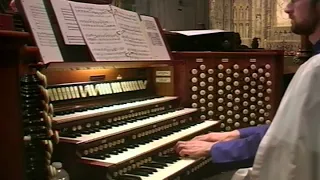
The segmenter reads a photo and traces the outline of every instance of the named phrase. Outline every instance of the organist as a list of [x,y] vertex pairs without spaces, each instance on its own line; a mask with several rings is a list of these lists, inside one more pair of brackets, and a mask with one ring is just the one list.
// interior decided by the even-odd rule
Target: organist
[[[261,142],[256,152],[256,146],[233,146],[240,143],[242,134],[246,134],[247,129],[236,131],[229,133],[218,133],[197,137],[193,141],[185,142],[179,142],[176,149],[180,155],[199,156],[208,155],[210,148],[213,161],[221,161],[221,159],[228,159],[230,157],[238,157],[230,160],[235,160],[241,156],[242,150],[249,147],[247,154],[253,155],[255,151],[256,153],[253,168],[239,170],[231,179],[272,180],[270,179],[285,180],[312,180],[319,179],[320,175],[318,168],[320,160],[319,156],[320,148],[318,140],[319,135],[320,103],[320,98],[319,94],[320,88],[320,57],[319,53],[320,25],[320,4],[319,0],[300,0],[289,2],[285,10],[291,20],[292,26],[291,28],[294,33],[308,36],[310,41],[314,44],[314,50],[316,54],[300,67],[291,82],[281,102],[277,112],[270,127],[256,127],[261,129],[265,128],[264,132],[256,135],[257,141],[252,142],[258,143],[258,138]],[[214,142],[205,143],[198,140],[214,139]],[[234,149],[223,152],[223,148],[228,146]]]
[[268,129],[269,125],[260,126],[245,128],[228,132],[215,132],[204,135],[198,136],[194,138],[190,141],[183,142],[181,141],[177,143],[176,149],[177,153],[181,156],[198,157],[211,155],[213,163],[228,163],[253,159],[255,155],[261,141]]

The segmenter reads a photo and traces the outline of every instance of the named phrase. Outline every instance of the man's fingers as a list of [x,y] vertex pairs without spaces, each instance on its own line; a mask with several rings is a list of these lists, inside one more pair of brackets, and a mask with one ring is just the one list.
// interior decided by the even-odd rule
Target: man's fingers
[[191,153],[192,155],[192,151],[188,149],[182,149],[179,153],[180,156],[185,157],[190,155]]
[[182,141],[181,141],[177,142],[177,144],[175,145],[175,149],[177,153],[179,153],[183,147],[184,148],[186,146],[186,142]]

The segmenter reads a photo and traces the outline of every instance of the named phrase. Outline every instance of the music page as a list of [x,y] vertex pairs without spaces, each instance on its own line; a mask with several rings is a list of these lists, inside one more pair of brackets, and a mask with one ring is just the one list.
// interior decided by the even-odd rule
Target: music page
[[111,6],[114,14],[114,17],[120,30],[121,30],[121,35],[125,43],[130,56],[131,60],[150,60],[152,59],[151,52],[148,42],[146,39],[146,35],[142,28],[143,28],[142,24],[140,20],[139,15],[135,12],[122,9],[119,8],[114,6]]
[[171,59],[166,46],[159,29],[157,24],[154,18],[149,16],[141,15],[141,19],[145,27],[150,46],[151,47],[152,57],[155,60],[169,60]]
[[62,34],[65,44],[70,45],[85,45],[85,42],[83,38],[79,27],[72,10],[67,0],[51,0],[51,3],[55,14]]
[[63,58],[54,34],[48,15],[44,4],[42,0],[21,0],[22,5],[26,15],[26,17],[28,20],[35,40],[40,52],[42,59],[44,63],[57,62],[63,62]]
[[73,2],[69,1],[70,4],[74,13],[82,34],[86,43],[90,50],[96,62],[97,61],[109,61],[113,60],[117,61],[126,60],[130,60],[124,43],[121,37],[121,33],[117,27],[110,5],[101,5],[85,3]]

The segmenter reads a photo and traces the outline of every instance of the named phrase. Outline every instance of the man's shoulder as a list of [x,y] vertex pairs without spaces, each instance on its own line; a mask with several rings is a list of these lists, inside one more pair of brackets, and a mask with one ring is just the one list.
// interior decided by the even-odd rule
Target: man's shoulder
[[308,74],[311,73],[320,73],[320,54],[319,54],[312,56],[310,59],[300,66],[299,70],[297,70],[303,73],[303,74],[308,73]]

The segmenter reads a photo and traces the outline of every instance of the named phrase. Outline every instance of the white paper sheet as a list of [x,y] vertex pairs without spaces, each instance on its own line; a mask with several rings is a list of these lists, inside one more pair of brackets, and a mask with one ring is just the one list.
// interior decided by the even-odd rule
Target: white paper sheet
[[148,41],[149,39],[150,48],[151,46],[152,58],[154,60],[169,60],[171,59],[167,49],[161,33],[154,17],[147,16],[141,15],[141,19],[146,30]]
[[120,32],[115,21],[111,7],[108,5],[99,5],[86,3],[70,2],[69,2],[71,6],[85,41],[91,52],[96,62],[97,61],[119,61],[130,60],[128,53],[123,42]]
[[44,63],[57,62],[63,62],[63,58],[54,34],[48,15],[45,7],[42,0],[22,0],[21,2],[27,18],[30,24],[31,29],[42,58],[44,62]]
[[85,45],[85,42],[82,35],[79,27],[72,10],[67,0],[50,0],[56,16],[65,44],[70,45]]
[[114,6],[111,6],[113,10],[115,20],[116,20],[118,26],[121,31],[121,35],[126,45],[127,51],[128,49],[131,60],[151,60],[152,58],[151,54],[151,50],[147,41],[145,31],[143,31],[143,25],[140,20],[139,15],[135,12],[122,9],[119,8]]

